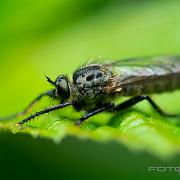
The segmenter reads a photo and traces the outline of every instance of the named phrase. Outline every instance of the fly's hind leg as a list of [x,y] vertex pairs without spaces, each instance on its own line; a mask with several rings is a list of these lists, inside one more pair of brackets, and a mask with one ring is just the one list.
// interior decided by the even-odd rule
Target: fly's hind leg
[[25,109],[21,112],[16,113],[10,116],[4,117],[0,117],[0,120],[10,120],[15,118],[20,117],[28,113],[35,104],[41,99],[43,99],[41,98],[45,96],[54,97],[54,90],[50,90],[41,94],[32,101]]
[[149,96],[145,95],[140,95],[138,96],[132,97],[132,98],[118,105],[113,108],[114,111],[119,111],[124,110],[131,107],[136,104],[144,100],[147,100],[151,105],[160,115],[168,117],[180,117],[180,114],[170,114],[162,110]]

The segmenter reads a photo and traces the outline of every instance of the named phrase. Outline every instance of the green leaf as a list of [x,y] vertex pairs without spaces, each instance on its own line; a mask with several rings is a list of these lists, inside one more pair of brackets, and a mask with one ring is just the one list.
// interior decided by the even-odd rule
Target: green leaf
[[35,137],[42,137],[46,138],[51,139],[58,144],[64,137],[70,136],[74,136],[81,139],[92,139],[101,143],[112,141],[117,142],[126,146],[133,151],[141,151],[143,150],[153,154],[161,158],[166,158],[175,154],[180,151],[180,129],[177,125],[173,124],[173,120],[169,120],[164,118],[159,117],[156,115],[149,116],[139,112],[134,109],[130,111],[113,114],[102,114],[90,119],[83,123],[80,127],[76,127],[74,123],[77,118],[71,115],[74,113],[73,110],[68,110],[71,112],[63,112],[68,117],[64,117],[61,115],[62,111],[42,116],[36,119],[31,122],[27,123],[20,127],[15,125],[15,121],[9,122],[0,122],[0,128],[5,130],[9,130],[15,133],[25,133],[30,134]]

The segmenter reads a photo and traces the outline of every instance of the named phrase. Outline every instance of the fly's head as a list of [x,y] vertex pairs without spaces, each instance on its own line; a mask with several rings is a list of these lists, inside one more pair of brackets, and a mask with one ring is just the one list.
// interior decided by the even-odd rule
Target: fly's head
[[63,75],[61,75],[57,77],[55,81],[55,82],[51,80],[51,79],[47,77],[47,81],[55,86],[55,97],[61,100],[61,102],[64,102],[69,99],[70,95],[70,84],[68,79],[67,76]]

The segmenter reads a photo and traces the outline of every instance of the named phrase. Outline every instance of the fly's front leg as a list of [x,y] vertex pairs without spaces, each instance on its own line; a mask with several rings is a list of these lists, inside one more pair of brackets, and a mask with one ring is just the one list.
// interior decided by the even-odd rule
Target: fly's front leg
[[114,104],[108,104],[100,108],[94,110],[90,112],[89,112],[82,117],[77,121],[76,121],[75,125],[79,126],[82,122],[95,115],[105,111],[113,108],[114,106]]
[[131,107],[136,104],[144,100],[147,100],[156,111],[163,116],[170,117],[180,117],[180,115],[174,114],[170,114],[163,111],[149,96],[145,95],[140,95],[135,97],[134,97],[118,105],[113,108],[114,111],[119,111],[124,110]]
[[0,117],[0,120],[10,120],[24,115],[28,113],[29,111],[30,113],[31,108],[37,103],[45,96],[56,98],[55,97],[54,93],[55,94],[54,90],[50,90],[41,94],[32,101],[22,112],[19,112],[10,116],[4,117]]
[[21,125],[35,118],[36,117],[40,116],[40,115],[48,113],[56,110],[61,109],[65,107],[73,105],[73,102],[65,102],[67,103],[60,104],[53,106],[47,108],[41,111],[37,112],[34,114],[24,119],[18,123],[17,124],[17,125]]

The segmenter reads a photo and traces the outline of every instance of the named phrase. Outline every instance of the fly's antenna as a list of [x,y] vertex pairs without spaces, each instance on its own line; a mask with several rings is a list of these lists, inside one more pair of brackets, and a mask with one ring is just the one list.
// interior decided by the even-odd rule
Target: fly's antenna
[[55,82],[49,78],[49,77],[44,74],[44,75],[49,83],[53,85],[54,86],[56,86]]

